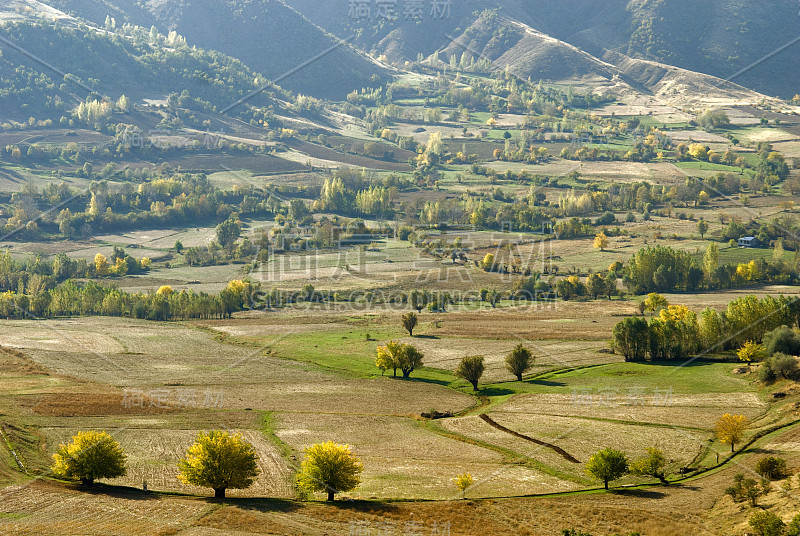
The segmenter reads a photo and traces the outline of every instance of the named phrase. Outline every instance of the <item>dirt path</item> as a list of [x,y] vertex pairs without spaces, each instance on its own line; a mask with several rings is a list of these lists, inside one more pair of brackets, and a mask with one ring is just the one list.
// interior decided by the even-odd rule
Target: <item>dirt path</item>
[[519,433],[505,427],[496,422],[486,414],[480,414],[479,417],[484,421],[493,427],[499,430],[525,440],[551,449],[556,452],[568,461],[574,463],[581,463],[575,457],[568,453],[563,449],[557,446]]

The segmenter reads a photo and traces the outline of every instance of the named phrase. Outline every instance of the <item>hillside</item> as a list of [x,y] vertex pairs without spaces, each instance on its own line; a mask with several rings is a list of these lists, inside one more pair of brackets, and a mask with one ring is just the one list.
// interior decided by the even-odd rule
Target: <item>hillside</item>
[[[565,3],[555,3],[542,0],[466,1],[453,6],[449,18],[433,19],[426,10],[418,20],[406,20],[401,12],[395,21],[349,17],[347,0],[335,0],[321,4],[313,0],[285,0],[292,6],[318,24],[339,36],[358,32],[358,45],[377,54],[385,53],[391,61],[413,61],[420,50],[426,55],[449,46],[450,42],[478,19],[480,10],[497,9],[503,16],[582,49],[599,58],[612,51],[634,58],[658,62],[726,79],[790,42],[797,34],[795,27],[798,21],[797,4],[791,0],[779,0],[768,4],[751,0],[692,2],[685,0],[615,0],[603,3],[581,0]],[[773,57],[737,76],[736,83],[769,95],[790,98],[800,89],[800,72],[790,59],[800,44],[795,44]]]
[[49,4],[100,25],[104,23],[106,16],[114,17],[120,25],[126,22],[146,27],[155,26],[164,34],[174,30],[186,38],[188,44],[224,53],[240,60],[256,71],[263,73],[272,79],[280,77],[280,84],[289,90],[322,98],[341,99],[352,90],[377,85],[389,78],[389,70],[347,44],[326,33],[299,14],[278,0],[219,1],[215,0],[150,0],[142,5],[126,0],[48,0]]
[[[3,89],[0,93],[0,106],[4,111],[4,118],[59,118],[92,93],[116,99],[124,94],[133,99],[158,98],[187,90],[191,96],[218,107],[223,107],[245,96],[256,87],[254,82],[260,76],[240,61],[222,54],[163,43],[164,37],[159,37],[160,43],[149,43],[149,35],[138,34],[124,38],[117,34],[107,35],[88,27],[73,28],[42,23],[32,24],[17,21],[0,27],[0,34],[15,46],[2,46],[0,83]],[[252,102],[261,104],[269,103],[268,96],[261,94]],[[65,76],[47,67],[43,63],[57,67]]]

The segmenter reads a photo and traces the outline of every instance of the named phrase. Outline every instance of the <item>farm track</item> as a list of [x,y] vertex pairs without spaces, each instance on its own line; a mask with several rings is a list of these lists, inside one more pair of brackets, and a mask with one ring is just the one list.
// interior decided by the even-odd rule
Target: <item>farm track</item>
[[514,436],[541,446],[549,448],[560,455],[569,462],[576,463],[580,463],[580,461],[560,447],[519,433],[503,426],[493,420],[486,414],[480,414],[479,417],[489,425],[499,430]]

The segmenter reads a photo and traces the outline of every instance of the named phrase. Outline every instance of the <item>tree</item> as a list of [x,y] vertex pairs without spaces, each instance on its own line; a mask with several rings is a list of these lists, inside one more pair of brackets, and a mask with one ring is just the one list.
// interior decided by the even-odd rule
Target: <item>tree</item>
[[520,343],[506,356],[505,360],[508,371],[516,377],[518,381],[522,381],[522,376],[533,366],[531,352],[524,345]]
[[107,276],[110,272],[110,266],[107,258],[101,253],[97,253],[94,258],[95,272],[98,276]]
[[644,361],[647,351],[649,340],[649,330],[647,321],[643,318],[633,317],[628,317],[616,324],[613,330],[613,338],[615,351],[619,351],[624,357],[626,361]]
[[764,494],[767,489],[763,486],[759,486],[757,482],[753,479],[745,479],[743,474],[738,474],[734,476],[734,484],[725,490],[725,494],[729,495],[734,502],[739,502],[750,501],[751,506],[756,506],[758,497]]
[[54,461],[52,468],[54,475],[71,480],[77,480],[86,485],[92,485],[96,479],[105,478],[116,478],[126,475],[126,456],[119,445],[110,435],[105,432],[87,431],[76,434],[69,445],[61,444],[53,456]]
[[396,376],[396,370],[401,369],[404,378],[408,378],[415,369],[422,366],[424,355],[414,346],[396,341],[388,341],[386,344],[377,348],[375,364],[383,373],[387,370],[392,369],[394,378]]
[[199,432],[195,444],[188,449],[186,455],[178,464],[179,473],[178,477],[184,484],[213,488],[216,498],[224,498],[226,489],[244,489],[250,486],[259,473],[258,456],[252,444],[243,439],[241,434],[233,434],[223,431],[212,431],[208,433]]
[[636,475],[645,476],[650,476],[659,479],[662,483],[667,484],[665,472],[666,464],[666,459],[663,452],[659,449],[655,448],[647,448],[647,455],[634,461],[631,465],[631,472]]
[[478,391],[478,383],[484,371],[484,357],[476,355],[463,357],[454,372],[456,376],[466,380],[472,384],[474,391]]
[[417,290],[412,290],[410,297],[411,307],[420,313],[422,309],[426,306],[428,301],[428,297],[426,292]]
[[603,481],[606,491],[609,487],[609,482],[620,478],[628,473],[629,467],[628,459],[623,452],[615,450],[611,448],[605,448],[592,456],[586,465],[586,469],[587,473],[599,480]]
[[241,233],[241,227],[234,219],[229,219],[217,226],[216,231],[217,240],[221,246],[227,250],[229,254],[231,254],[233,246],[238,239]]
[[740,360],[749,364],[754,361],[760,361],[765,357],[766,353],[764,347],[760,344],[756,343],[753,341],[746,341],[737,351],[737,356]]
[[735,444],[741,440],[747,422],[745,416],[741,415],[733,415],[726,413],[716,422],[715,430],[718,438],[722,443],[731,445],[731,452],[734,452]]
[[305,450],[306,456],[301,465],[301,470],[297,479],[298,486],[302,489],[311,492],[318,491],[327,492],[327,501],[333,501],[335,494],[352,490],[361,483],[360,475],[363,470],[363,465],[352,452],[349,445],[341,445],[329,442],[313,445]]
[[657,293],[652,292],[648,294],[644,302],[646,311],[650,311],[655,312],[660,309],[668,307],[669,303],[667,299],[663,296]]
[[702,267],[706,282],[710,287],[715,283],[717,271],[719,267],[719,246],[715,243],[710,243],[706,249],[703,259],[703,267]]
[[593,243],[593,247],[601,250],[599,251],[604,251],[608,246],[609,241],[607,237],[603,231],[599,232],[595,238]]
[[167,285],[161,285],[156,292],[157,297],[158,296],[164,296],[168,297],[174,294],[174,290],[171,286]]
[[458,490],[462,492],[462,499],[464,499],[466,491],[469,487],[473,485],[474,481],[473,476],[469,473],[458,474],[458,476],[452,480]]
[[402,315],[402,321],[403,327],[409,332],[409,336],[413,337],[413,330],[416,326],[418,322],[418,319],[416,314],[412,312]]
[[773,456],[767,456],[760,459],[755,466],[755,471],[762,477],[769,480],[779,480],[787,475],[787,467],[785,459]]
[[180,240],[179,240],[175,242],[174,246],[176,250],[176,251],[179,255],[182,251],[184,246]]
[[768,511],[761,511],[753,514],[749,519],[749,526],[753,529],[755,536],[780,536],[784,533],[785,523],[775,514]]
[[593,299],[597,299],[598,296],[606,293],[607,289],[606,281],[597,273],[593,273],[587,278],[586,285],[587,291],[589,295],[593,297]]
[[699,234],[701,235],[701,239],[703,238],[709,227],[708,223],[703,219],[700,219],[697,225],[697,229]]

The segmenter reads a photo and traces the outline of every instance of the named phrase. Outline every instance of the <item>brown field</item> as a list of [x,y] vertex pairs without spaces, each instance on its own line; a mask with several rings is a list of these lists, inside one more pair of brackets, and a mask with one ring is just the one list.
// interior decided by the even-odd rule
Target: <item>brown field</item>
[[585,418],[657,424],[713,430],[718,415],[728,412],[734,414],[743,414],[752,422],[767,410],[769,406],[754,393],[706,393],[693,395],[683,394],[670,394],[668,404],[658,405],[654,403],[655,395],[652,391],[642,389],[641,392],[617,393],[604,397],[599,393],[590,399],[581,397],[580,393],[564,394],[556,394],[518,395],[502,406],[503,413],[511,420],[517,413],[523,418],[532,414],[559,416],[572,416]]

